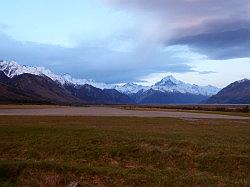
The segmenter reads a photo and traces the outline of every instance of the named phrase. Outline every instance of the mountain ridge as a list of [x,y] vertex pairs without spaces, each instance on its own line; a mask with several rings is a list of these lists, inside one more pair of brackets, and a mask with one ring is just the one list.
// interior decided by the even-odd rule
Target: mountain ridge
[[244,79],[235,82],[221,90],[210,85],[206,86],[200,86],[193,84],[186,83],[176,79],[172,76],[167,76],[158,82],[151,86],[145,86],[133,83],[128,83],[121,85],[98,83],[93,80],[85,79],[75,79],[68,75],[58,75],[47,69],[42,67],[21,66],[15,62],[0,61],[0,103],[42,103],[79,105],[77,104],[195,104],[199,103],[218,104],[250,104],[250,80]]
[[248,79],[241,79],[243,80],[236,81],[233,83],[232,83],[223,89],[217,94],[209,98],[206,103],[209,104],[250,104],[250,80]]

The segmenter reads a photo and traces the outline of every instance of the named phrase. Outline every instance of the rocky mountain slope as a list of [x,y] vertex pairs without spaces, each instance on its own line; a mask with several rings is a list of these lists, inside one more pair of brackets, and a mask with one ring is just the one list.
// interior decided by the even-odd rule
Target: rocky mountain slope
[[[0,95],[3,101],[7,101],[30,102],[42,103],[63,104],[73,104],[80,103],[80,100],[72,95],[66,89],[49,78],[48,77],[29,74],[23,74],[16,76],[12,78],[7,77],[3,72],[0,72],[0,82],[2,85]],[[5,91],[1,91],[4,89]]]
[[78,98],[86,103],[97,104],[130,104],[135,102],[128,96],[117,91],[118,90],[110,89],[102,89],[104,90],[91,86],[93,85],[84,84],[86,85],[79,85],[68,84],[64,85],[65,88],[66,89],[74,96]]
[[217,94],[208,99],[207,103],[210,104],[250,104],[250,80],[246,79],[243,80],[234,82],[225,88],[223,89]]

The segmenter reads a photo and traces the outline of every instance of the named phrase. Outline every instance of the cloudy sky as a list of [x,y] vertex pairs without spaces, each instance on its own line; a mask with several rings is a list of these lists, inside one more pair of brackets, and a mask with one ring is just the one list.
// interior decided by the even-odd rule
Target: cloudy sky
[[223,87],[236,80],[250,77],[250,0],[119,0],[16,0],[0,2],[0,59],[7,60],[15,60],[20,64],[46,67],[60,74],[68,73],[77,78],[89,78],[108,83],[139,82],[146,84],[152,84],[167,75],[172,74],[177,78],[187,82],[203,85],[211,84],[216,86]]

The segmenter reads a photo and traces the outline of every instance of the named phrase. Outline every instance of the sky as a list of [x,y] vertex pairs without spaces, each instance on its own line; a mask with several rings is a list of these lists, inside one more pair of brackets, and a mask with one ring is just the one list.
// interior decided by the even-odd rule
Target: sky
[[234,81],[250,77],[250,0],[229,0],[225,1],[211,0],[69,0],[13,0],[0,2],[0,59],[16,61],[20,64],[34,66],[43,66],[59,74],[69,73],[76,78],[84,78],[93,79],[99,82],[114,83],[137,82],[146,85],[151,85],[167,75],[172,75],[183,81],[200,85],[214,85],[222,88]]

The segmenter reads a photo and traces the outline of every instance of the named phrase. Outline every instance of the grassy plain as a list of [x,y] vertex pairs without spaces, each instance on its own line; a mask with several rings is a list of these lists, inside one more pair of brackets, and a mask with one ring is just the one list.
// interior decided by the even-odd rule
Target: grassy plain
[[211,119],[203,120],[184,120],[169,118],[146,118],[124,117],[60,117],[0,116],[0,186],[64,186],[74,181],[78,182],[83,186],[92,186],[96,185],[105,186],[250,186],[250,121],[242,120],[215,120]]

